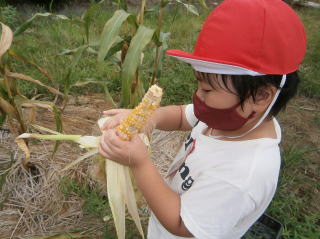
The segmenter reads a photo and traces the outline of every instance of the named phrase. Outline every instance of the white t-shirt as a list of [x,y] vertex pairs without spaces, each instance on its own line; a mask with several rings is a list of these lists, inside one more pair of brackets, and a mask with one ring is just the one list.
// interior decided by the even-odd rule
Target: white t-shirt
[[[271,201],[276,190],[280,166],[280,151],[278,145],[281,139],[281,131],[277,120],[273,119],[275,130],[277,135],[277,139],[265,138],[243,141],[225,141],[206,136],[202,133],[208,126],[200,121],[192,130],[190,135],[186,140],[169,169],[166,181],[170,187],[180,195],[181,204],[180,215],[187,229],[198,239],[239,239],[263,213]],[[181,238],[170,233],[163,227],[152,212],[149,222],[148,231],[148,239],[176,239]],[[197,120],[193,112],[193,104],[186,107],[186,116],[190,125],[195,125]]]

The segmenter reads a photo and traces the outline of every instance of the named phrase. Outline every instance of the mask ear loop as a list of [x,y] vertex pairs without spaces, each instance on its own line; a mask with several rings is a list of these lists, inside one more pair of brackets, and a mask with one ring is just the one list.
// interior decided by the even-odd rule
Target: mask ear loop
[[280,93],[282,88],[284,85],[286,81],[286,75],[283,75],[278,89],[277,90],[275,95],[272,101],[263,115],[257,123],[249,130],[243,134],[238,136],[214,136],[210,135],[210,137],[215,138],[215,139],[223,137],[228,138],[234,139],[236,138],[240,138],[246,135],[250,132],[257,128],[263,121],[268,115],[276,101]]

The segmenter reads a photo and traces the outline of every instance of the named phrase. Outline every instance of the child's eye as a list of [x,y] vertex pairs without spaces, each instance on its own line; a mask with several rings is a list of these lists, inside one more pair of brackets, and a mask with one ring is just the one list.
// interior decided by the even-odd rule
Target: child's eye
[[211,91],[211,90],[202,89],[203,92],[207,93]]

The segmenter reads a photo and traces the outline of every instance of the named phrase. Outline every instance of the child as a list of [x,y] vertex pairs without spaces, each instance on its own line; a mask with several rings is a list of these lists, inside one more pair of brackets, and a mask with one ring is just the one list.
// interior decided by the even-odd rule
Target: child
[[167,54],[191,64],[195,71],[195,77],[198,81],[198,88],[193,97],[193,103],[185,106],[169,106],[158,108],[148,124],[162,130],[192,130],[171,166],[165,179],[162,178],[149,158],[146,147],[138,136],[127,142],[120,140],[114,127],[128,114],[129,110],[111,110],[104,112],[114,117],[104,125],[105,131],[100,144],[100,153],[110,159],[131,167],[136,181],[152,212],[148,228],[148,239],[196,238],[215,239],[239,239],[263,213],[271,201],[276,189],[280,166],[280,153],[278,145],[281,139],[280,126],[274,117],[296,93],[298,82],[297,69],[305,54],[306,43],[304,29],[298,17],[287,4],[280,0],[225,0],[209,15],[200,33],[193,53],[176,50],[168,50]]

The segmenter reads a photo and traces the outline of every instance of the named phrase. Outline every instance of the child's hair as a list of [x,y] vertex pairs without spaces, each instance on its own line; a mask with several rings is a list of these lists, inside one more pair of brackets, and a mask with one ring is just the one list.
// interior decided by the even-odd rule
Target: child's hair
[[[263,75],[259,76],[241,75],[222,75],[211,73],[206,73],[195,71],[194,70],[197,80],[206,82],[211,85],[214,89],[218,87],[222,87],[228,90],[229,92],[234,93],[239,97],[242,108],[245,100],[250,97],[255,101],[258,90],[262,89],[269,86],[275,86],[278,90],[283,75]],[[297,71],[287,74],[287,79],[285,84],[282,88],[278,97],[269,114],[268,113],[268,118],[275,116],[280,112],[278,111],[285,109],[286,105],[290,99],[294,97],[297,92],[298,85],[300,81]],[[228,79],[230,79],[233,86],[236,92],[232,91],[228,85]]]

